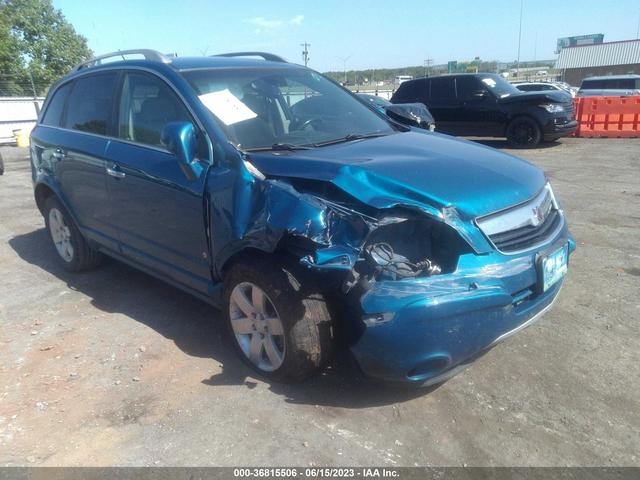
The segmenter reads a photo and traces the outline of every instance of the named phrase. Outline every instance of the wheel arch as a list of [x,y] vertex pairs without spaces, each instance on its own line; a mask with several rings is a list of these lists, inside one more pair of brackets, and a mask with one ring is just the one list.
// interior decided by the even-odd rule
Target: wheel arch
[[34,194],[36,205],[40,213],[44,215],[44,206],[46,201],[49,197],[54,196],[60,199],[60,198],[51,186],[45,183],[40,183],[36,185],[34,190]]

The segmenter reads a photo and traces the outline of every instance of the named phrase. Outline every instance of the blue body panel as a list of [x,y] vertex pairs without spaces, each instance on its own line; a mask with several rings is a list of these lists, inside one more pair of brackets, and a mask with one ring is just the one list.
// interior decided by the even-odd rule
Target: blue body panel
[[[484,146],[417,129],[303,151],[246,153],[233,146],[179,70],[205,68],[303,68],[278,62],[223,57],[173,60],[172,65],[143,61],[116,62],[90,68],[91,72],[114,69],[144,70],[159,77],[177,93],[207,137],[210,156],[191,165],[190,176],[170,151],[132,143],[107,135],[102,136],[38,124],[32,133],[32,172],[37,195],[45,187],[59,197],[84,234],[97,248],[217,305],[224,268],[230,258],[248,248],[270,253],[281,247],[283,239],[304,239],[309,249],[299,262],[319,272],[347,273],[361,260],[364,241],[377,226],[369,216],[337,204],[335,198],[295,187],[295,181],[306,180],[329,185],[366,209],[391,216],[399,209],[448,226],[467,247],[451,271],[430,277],[377,281],[356,300],[362,317],[354,320],[366,326],[351,348],[365,373],[387,380],[430,384],[479,355],[505,334],[526,324],[554,300],[562,281],[540,294],[536,261],[540,248],[515,255],[500,254],[475,223],[477,218],[531,200],[545,187],[545,174],[528,162]],[[571,252],[575,246],[565,224],[559,233],[545,244],[543,250],[569,243]],[[122,179],[106,175],[107,167],[123,173]],[[87,73],[81,70],[61,80],[60,84]],[[62,149],[65,157],[62,161],[53,154]]]

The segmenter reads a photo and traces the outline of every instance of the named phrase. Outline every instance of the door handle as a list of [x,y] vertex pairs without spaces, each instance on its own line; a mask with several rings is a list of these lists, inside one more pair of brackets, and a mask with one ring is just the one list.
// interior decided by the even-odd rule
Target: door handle
[[58,148],[52,153],[52,155],[53,157],[58,160],[61,160],[65,158],[65,153],[62,149]]
[[107,174],[115,178],[123,178],[127,175],[122,171],[121,171],[117,165],[113,165],[113,167],[107,167],[106,170]]

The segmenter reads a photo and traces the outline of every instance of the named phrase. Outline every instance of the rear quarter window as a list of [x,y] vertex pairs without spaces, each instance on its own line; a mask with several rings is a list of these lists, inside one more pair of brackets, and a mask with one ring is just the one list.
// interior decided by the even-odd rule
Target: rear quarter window
[[401,102],[426,102],[429,98],[429,82],[425,79],[417,80],[405,82],[400,85],[397,91],[394,95],[394,102],[398,103]]
[[75,81],[68,102],[65,123],[66,128],[103,135],[108,133],[114,102],[115,89],[119,73],[109,72],[81,77]]
[[71,87],[71,83],[66,83],[58,88],[54,93],[45,112],[41,124],[49,126],[61,126],[62,117],[66,100],[68,96]]

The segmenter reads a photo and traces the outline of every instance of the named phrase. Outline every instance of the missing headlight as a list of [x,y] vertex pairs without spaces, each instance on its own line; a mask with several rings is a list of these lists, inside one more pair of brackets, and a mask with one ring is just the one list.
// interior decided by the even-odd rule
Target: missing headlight
[[376,265],[376,268],[381,276],[394,280],[398,278],[407,278],[416,277],[420,275],[432,275],[441,273],[441,268],[428,258],[413,262],[406,257],[395,252],[390,244],[385,242],[380,242],[367,245],[364,250],[365,257],[371,262]]
[[352,281],[366,284],[371,281],[394,280],[408,278],[423,277],[452,272],[456,269],[459,256],[469,248],[454,230],[441,222],[420,216],[402,217],[385,217],[391,221],[382,224],[370,233],[362,249],[361,260],[357,266],[357,274]]

